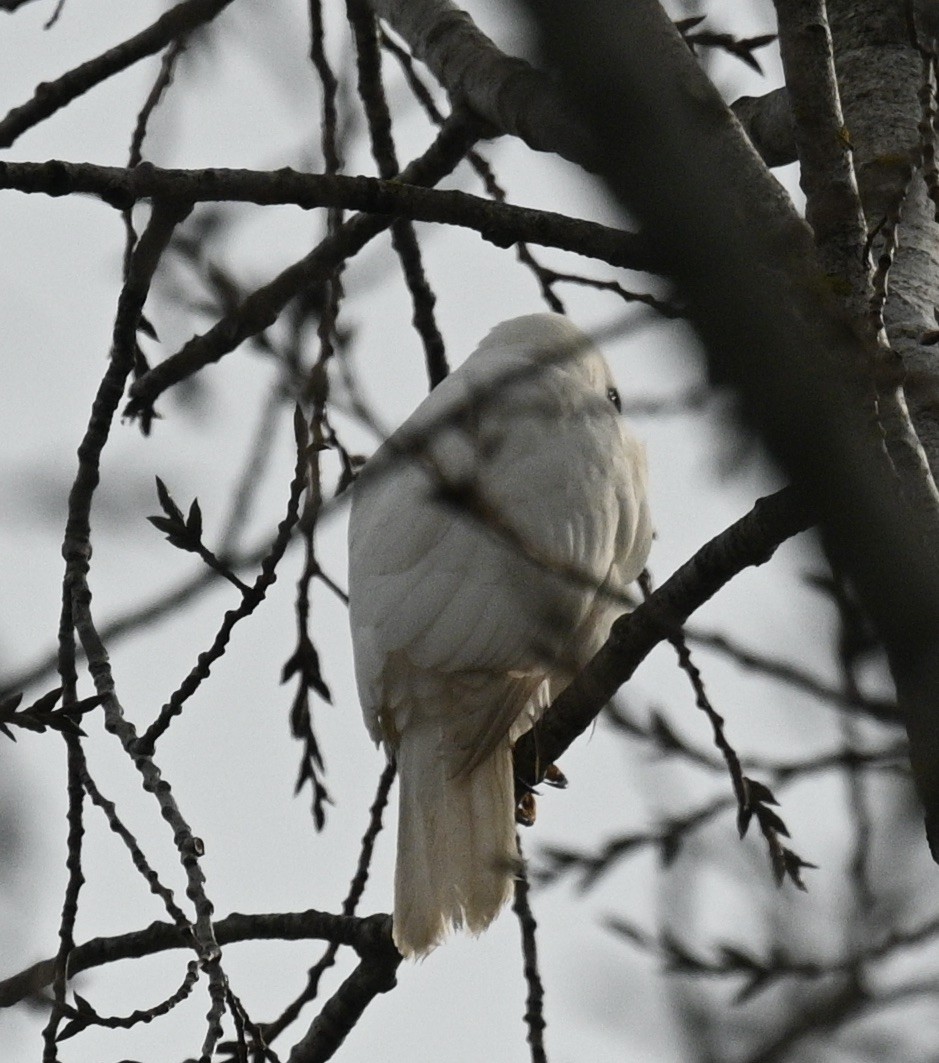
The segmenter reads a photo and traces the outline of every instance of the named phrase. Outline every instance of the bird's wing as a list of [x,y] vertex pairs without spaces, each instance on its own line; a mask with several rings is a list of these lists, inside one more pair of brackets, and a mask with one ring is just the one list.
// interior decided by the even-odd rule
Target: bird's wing
[[[412,665],[431,672],[539,676],[562,670],[572,673],[582,661],[582,651],[571,641],[613,566],[620,533],[623,500],[613,484],[631,473],[614,411],[595,416],[552,415],[550,393],[544,406],[484,409],[476,419],[477,436],[461,444],[472,451],[469,463],[457,440],[436,434],[433,452],[443,467],[469,468],[485,508],[493,517],[490,524],[435,499],[435,475],[417,460],[403,459],[357,484],[350,531],[350,588],[357,674],[363,705],[373,738],[380,738],[386,667],[397,655],[405,655]],[[489,718],[478,713],[477,739],[488,748],[506,733],[523,707],[510,699]]]

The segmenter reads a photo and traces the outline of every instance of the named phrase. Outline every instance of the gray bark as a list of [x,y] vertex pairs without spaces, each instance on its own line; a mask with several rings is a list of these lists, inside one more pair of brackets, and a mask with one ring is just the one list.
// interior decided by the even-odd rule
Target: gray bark
[[[780,45],[793,120],[794,137],[800,162],[801,184],[806,196],[806,216],[813,229],[819,259],[830,285],[857,329],[875,344],[867,370],[871,411],[881,426],[888,452],[914,513],[923,514],[925,535],[929,537],[929,524],[939,528],[939,496],[925,453],[911,421],[896,365],[896,355],[889,349],[880,314],[886,298],[886,275],[882,267],[874,275],[868,245],[868,230],[859,195],[848,131],[845,127],[825,0],[777,0]],[[894,246],[896,210],[883,229],[882,242]]]
[[[878,225],[902,204],[899,242],[889,277],[889,296],[883,314],[890,345],[900,356],[907,375],[905,386],[916,430],[925,449],[934,477],[939,473],[939,349],[921,344],[922,337],[936,328],[935,308],[939,303],[939,229],[921,175],[910,171],[918,162],[920,105],[918,95],[922,81],[922,58],[912,43],[903,4],[872,0],[828,0],[844,112],[853,149],[863,203],[869,227]],[[883,247],[880,241],[874,241],[875,257]]]
[[767,166],[774,167],[790,164],[797,160],[793,120],[787,87],[783,87],[759,97],[741,97],[732,104],[731,108],[743,127],[749,138]]
[[453,99],[465,103],[480,117],[491,123],[496,131],[517,136],[535,150],[551,151],[571,160],[591,167],[595,154],[588,131],[572,112],[568,102],[548,77],[523,60],[505,55],[475,25],[469,15],[449,0],[368,0],[372,10],[406,41],[413,54],[424,62]]

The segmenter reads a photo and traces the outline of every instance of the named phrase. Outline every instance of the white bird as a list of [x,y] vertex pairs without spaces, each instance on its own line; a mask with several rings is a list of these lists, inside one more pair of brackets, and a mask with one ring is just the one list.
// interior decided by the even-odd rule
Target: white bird
[[350,525],[350,610],[357,684],[369,733],[397,759],[400,793],[393,931],[395,944],[404,956],[427,954],[452,927],[484,931],[511,896],[518,863],[511,745],[602,645],[616,616],[625,611],[623,592],[644,568],[652,537],[647,505],[645,451],[625,428],[609,366],[587,337],[561,315],[543,313],[508,320],[494,328],[462,366],[445,379],[367,462],[355,486]]

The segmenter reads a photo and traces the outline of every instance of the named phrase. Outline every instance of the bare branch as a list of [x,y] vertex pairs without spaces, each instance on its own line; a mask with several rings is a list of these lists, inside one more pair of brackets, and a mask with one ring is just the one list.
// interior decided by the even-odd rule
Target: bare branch
[[730,108],[741,123],[751,142],[768,167],[780,167],[797,161],[793,119],[787,88],[782,87],[759,97],[739,97]]
[[425,63],[452,98],[463,102],[500,132],[517,136],[534,150],[555,152],[571,161],[586,163],[596,154],[583,125],[571,111],[569,102],[547,76],[520,59],[506,56],[475,25],[470,16],[448,0],[369,0],[372,9],[406,41],[414,55]]
[[[537,939],[537,925],[530,903],[530,887],[527,870],[523,861],[516,882],[512,908],[520,925],[525,980],[527,987],[526,1009],[524,1018],[527,1029],[527,1039],[532,1063],[548,1063],[544,1045],[544,1032],[546,1025],[544,1014],[544,989],[538,962]],[[518,855],[524,860],[521,839],[517,836]]]
[[9,147],[23,132],[36,125],[97,85],[142,59],[157,52],[178,37],[215,18],[233,0],[185,0],[160,17],[145,30],[70,71],[54,81],[38,85],[33,98],[26,103],[11,110],[0,122],[0,147]]
[[604,647],[546,711],[534,729],[521,737],[515,745],[516,778],[531,787],[542,779],[545,771],[592,722],[599,712],[657,644],[680,629],[686,618],[745,568],[767,562],[781,542],[812,525],[810,517],[792,489],[788,489],[758,501],[750,512],[708,543],[633,611],[618,618]]
[[[315,910],[301,912],[246,915],[235,913],[213,924],[215,939],[221,946],[247,941],[270,940],[296,941],[305,940],[326,940],[349,946],[364,953],[381,948],[384,942],[391,946],[391,920],[389,915],[373,915],[366,918],[336,915]],[[70,976],[74,977],[84,971],[121,960],[139,958],[174,949],[192,948],[191,934],[172,923],[154,922],[146,929],[106,938],[96,938],[75,947],[70,955]],[[35,964],[0,983],[0,1007],[8,1007],[36,994],[52,982],[55,960],[49,959]]]
[[[390,991],[396,984],[396,971],[403,959],[390,940],[390,935],[374,933],[365,947],[358,947],[362,960],[326,1004],[306,1035],[296,1045],[288,1058],[290,1063],[320,1063],[331,1058],[377,995]],[[390,929],[390,920],[383,925],[386,932]]]
[[[336,206],[389,217],[369,219],[369,227],[387,228],[393,216],[404,216],[416,221],[435,222],[474,229],[486,240],[501,248],[525,241],[585,255],[625,269],[655,271],[661,264],[654,246],[639,235],[557,213],[499,203],[457,191],[420,187],[421,173],[406,170],[400,180],[387,181],[361,176],[307,174],[284,168],[276,171],[159,169],[146,162],[130,170],[54,160],[43,163],[0,162],[0,187],[54,196],[84,193],[97,196],[120,209],[140,200],[158,198],[188,202],[247,202],[263,205],[294,204],[305,210]],[[357,229],[364,220],[352,219],[345,224]]]

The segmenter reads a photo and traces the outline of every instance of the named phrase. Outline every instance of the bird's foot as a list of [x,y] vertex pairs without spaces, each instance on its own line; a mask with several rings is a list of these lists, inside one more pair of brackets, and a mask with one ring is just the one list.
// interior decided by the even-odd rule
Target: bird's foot
[[524,794],[517,803],[515,816],[517,824],[528,827],[533,825],[536,819],[537,810],[536,795],[531,791]]
[[560,789],[568,787],[568,779],[558,766],[552,763],[546,769],[543,782],[551,786]]

